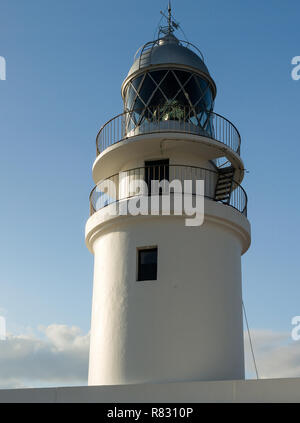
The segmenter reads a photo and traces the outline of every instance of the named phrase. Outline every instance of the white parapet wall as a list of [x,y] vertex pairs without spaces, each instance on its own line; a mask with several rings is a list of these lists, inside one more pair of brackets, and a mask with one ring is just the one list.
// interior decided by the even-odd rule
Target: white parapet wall
[[0,403],[99,403],[290,403],[300,403],[300,378],[290,378],[288,379],[270,379],[239,381],[190,382],[159,384],[146,384],[128,385],[67,387],[53,388],[0,390]]

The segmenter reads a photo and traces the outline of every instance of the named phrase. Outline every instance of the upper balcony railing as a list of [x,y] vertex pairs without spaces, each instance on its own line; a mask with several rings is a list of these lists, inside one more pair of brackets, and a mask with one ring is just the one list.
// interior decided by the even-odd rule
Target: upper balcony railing
[[156,108],[149,116],[139,116],[135,111],[125,112],[118,115],[110,120],[102,126],[96,138],[97,155],[101,153],[110,146],[130,137],[161,132],[178,132],[196,135],[213,139],[218,141],[230,148],[239,155],[240,153],[241,138],[237,129],[229,120],[214,112],[201,112],[197,114],[195,110],[185,107],[181,109],[170,110]]

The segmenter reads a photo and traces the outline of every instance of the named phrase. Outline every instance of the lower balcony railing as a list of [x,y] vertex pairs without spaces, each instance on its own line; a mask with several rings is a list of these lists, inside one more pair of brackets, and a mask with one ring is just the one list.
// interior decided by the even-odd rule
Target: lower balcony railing
[[[90,214],[92,214],[108,205],[137,196],[146,195],[158,195],[171,193],[184,194],[186,181],[191,181],[187,193],[194,195],[198,195],[196,189],[196,180],[204,180],[204,197],[225,204],[234,208],[247,217],[247,195],[245,191],[238,183],[233,180],[224,190],[223,197],[218,191],[218,199],[216,199],[216,189],[219,177],[219,173],[213,170],[191,166],[179,165],[157,165],[155,166],[146,166],[123,171],[99,182],[90,195]],[[159,187],[153,185],[153,181],[159,181]],[[169,184],[173,187],[169,192]]]

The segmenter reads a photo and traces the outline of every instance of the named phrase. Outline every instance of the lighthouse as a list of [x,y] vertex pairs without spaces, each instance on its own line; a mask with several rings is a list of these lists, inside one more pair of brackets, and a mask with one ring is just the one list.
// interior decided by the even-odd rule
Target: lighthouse
[[[94,271],[89,368],[89,385],[114,385],[244,379],[241,256],[248,250],[250,243],[250,226],[247,216],[247,195],[241,184],[244,177],[244,166],[241,156],[241,138],[237,128],[225,117],[213,110],[217,89],[200,50],[189,42],[180,39],[176,31],[178,26],[169,7],[166,25],[161,27],[156,40],[147,43],[139,49],[121,88],[124,110],[101,127],[96,140],[97,154],[91,171],[95,185],[90,195],[90,216],[86,225],[86,245],[94,256]],[[194,200],[201,199],[203,206],[203,218],[199,224],[186,224],[192,217],[185,208],[175,211],[175,199],[182,194]],[[167,213],[163,206],[163,197],[171,200]],[[156,208],[149,207],[152,197],[156,199]],[[146,211],[138,208],[142,201],[148,206]],[[202,192],[197,191],[198,181],[202,181]]]

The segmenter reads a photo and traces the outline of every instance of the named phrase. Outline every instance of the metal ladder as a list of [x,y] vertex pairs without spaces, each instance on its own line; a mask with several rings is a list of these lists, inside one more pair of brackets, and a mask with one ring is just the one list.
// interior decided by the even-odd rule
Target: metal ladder
[[215,199],[216,201],[220,201],[229,205],[230,201],[233,183],[233,178],[235,170],[232,166],[228,167],[219,169],[218,172],[218,177],[215,190]]

